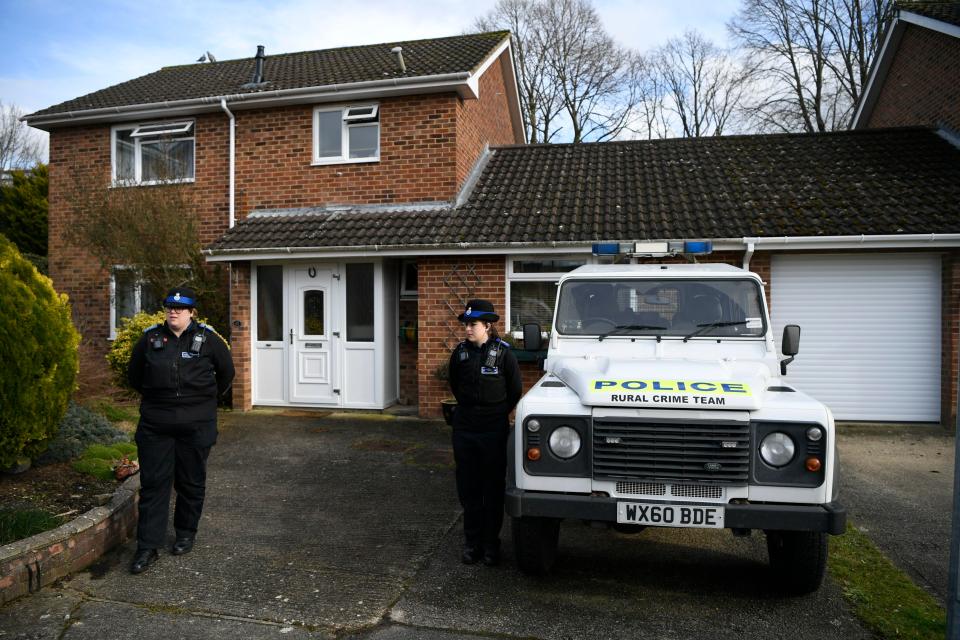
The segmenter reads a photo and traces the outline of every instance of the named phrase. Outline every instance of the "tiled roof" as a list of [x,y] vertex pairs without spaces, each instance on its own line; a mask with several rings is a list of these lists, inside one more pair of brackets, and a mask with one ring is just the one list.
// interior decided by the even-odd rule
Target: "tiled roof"
[[960,2],[944,1],[897,2],[897,7],[902,10],[907,11],[956,26],[960,26]]
[[[397,42],[295,53],[267,55],[264,65],[264,80],[268,83],[258,88],[242,88],[253,79],[255,57],[233,60],[166,67],[155,72],[39,111],[28,117],[35,117],[103,108],[153,104],[225,95],[296,89],[402,78],[415,78],[473,71],[509,36],[508,32],[493,32],[433,39]],[[406,70],[401,73],[396,57],[390,50],[397,46],[401,46]]]
[[960,233],[960,151],[929,128],[909,128],[811,134],[764,135],[626,142],[497,147],[464,206],[416,211],[323,211],[252,217],[240,223],[209,248],[215,252],[230,250],[420,245],[456,246],[460,243],[493,246],[509,243],[589,242],[599,240],[655,240],[659,239]]

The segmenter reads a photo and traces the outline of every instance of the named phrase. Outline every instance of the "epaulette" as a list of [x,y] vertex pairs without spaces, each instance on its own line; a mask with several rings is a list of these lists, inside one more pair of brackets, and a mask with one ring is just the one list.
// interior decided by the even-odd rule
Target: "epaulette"
[[500,338],[497,338],[497,341],[505,346],[505,347],[510,348],[511,348],[511,344],[505,341]]
[[153,330],[161,327],[163,325],[159,324],[155,324],[150,326],[143,330],[143,334]]
[[200,328],[206,329],[215,333],[216,333],[215,329],[211,326],[205,323],[200,322],[202,323],[197,323]]

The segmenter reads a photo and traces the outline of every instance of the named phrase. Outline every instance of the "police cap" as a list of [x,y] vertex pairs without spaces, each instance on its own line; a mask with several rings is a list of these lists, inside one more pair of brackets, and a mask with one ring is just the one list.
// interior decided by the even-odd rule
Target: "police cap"
[[499,315],[495,313],[493,304],[487,300],[479,299],[474,299],[467,302],[464,312],[458,316],[458,321],[463,322],[474,320],[478,320],[492,322],[499,320]]
[[169,290],[163,302],[163,307],[174,308],[195,308],[197,300],[194,290],[189,287],[184,286],[180,287],[175,287]]

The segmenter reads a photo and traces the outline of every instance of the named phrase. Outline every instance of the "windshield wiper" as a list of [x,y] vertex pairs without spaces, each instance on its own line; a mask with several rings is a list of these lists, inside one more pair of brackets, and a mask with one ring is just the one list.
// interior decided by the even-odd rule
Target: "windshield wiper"
[[664,330],[668,327],[648,325],[618,325],[609,331],[599,335],[597,341],[601,341],[605,338],[621,331],[642,330]]
[[713,328],[741,325],[747,324],[747,320],[743,320],[739,321],[725,321],[701,324],[697,325],[697,329],[682,339],[686,341],[693,337],[700,335]]

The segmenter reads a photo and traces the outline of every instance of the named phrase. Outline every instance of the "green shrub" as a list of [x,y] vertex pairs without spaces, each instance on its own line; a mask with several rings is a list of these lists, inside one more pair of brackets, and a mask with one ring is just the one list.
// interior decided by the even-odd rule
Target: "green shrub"
[[46,451],[36,459],[36,463],[43,464],[67,461],[80,456],[89,445],[94,444],[112,445],[118,443],[128,443],[129,438],[126,433],[117,429],[104,417],[86,408],[71,401],[67,411],[60,423],[58,433],[50,442]]
[[81,458],[74,461],[71,466],[78,472],[93,476],[102,480],[110,480],[115,479],[112,461],[99,458]]
[[72,467],[78,471],[105,480],[115,479],[113,468],[116,462],[125,457],[135,461],[138,457],[136,444],[128,442],[121,442],[109,446],[96,444],[86,448],[81,457],[72,463]]
[[12,509],[0,509],[0,545],[5,545],[55,528],[61,524],[62,520],[53,514],[37,509],[16,510]]
[[21,255],[10,241],[0,235],[0,361],[3,365],[0,369],[0,468],[12,466],[21,457],[35,457],[42,453],[57,431],[58,425],[67,408],[69,397],[76,387],[79,336],[71,321],[70,307],[66,295],[56,293],[49,278],[39,274],[34,266]]

